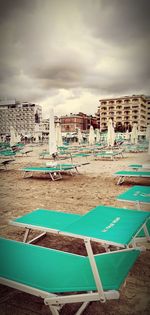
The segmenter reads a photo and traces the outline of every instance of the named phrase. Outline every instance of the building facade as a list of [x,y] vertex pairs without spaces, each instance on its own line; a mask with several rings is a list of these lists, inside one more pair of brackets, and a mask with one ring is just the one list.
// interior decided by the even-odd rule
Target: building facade
[[136,123],[139,131],[145,131],[147,124],[150,124],[150,98],[146,98],[146,96],[142,95],[134,95],[130,96],[126,96],[114,98],[103,99],[99,100],[100,104],[97,111],[98,123],[101,131],[103,131],[107,129],[109,119],[112,119],[115,128],[119,131],[126,131],[127,129],[130,131],[134,123]]
[[24,102],[20,102],[15,100],[6,100],[4,101],[0,101],[0,134],[2,135],[6,135],[10,134],[10,128],[11,126],[16,130],[18,134],[23,135],[27,134],[34,135],[37,129],[39,133],[40,131],[40,124],[42,117],[42,107],[33,103]]
[[77,114],[73,114],[62,116],[60,117],[61,131],[64,132],[76,132],[78,128],[79,129],[82,131],[86,131],[89,130],[90,126],[92,125],[94,129],[97,128],[98,124],[97,121],[97,117],[91,115],[87,115],[83,113],[79,113]]
[[150,125],[150,96],[148,96],[146,97],[147,107],[147,125]]

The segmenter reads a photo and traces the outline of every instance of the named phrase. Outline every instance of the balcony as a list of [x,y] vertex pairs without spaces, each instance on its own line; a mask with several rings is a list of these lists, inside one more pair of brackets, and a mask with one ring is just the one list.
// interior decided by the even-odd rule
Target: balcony
[[121,115],[122,115],[122,112],[121,111],[117,111],[116,114]]
[[108,103],[106,101],[102,101],[101,104],[102,105],[106,105]]
[[116,118],[117,122],[118,120],[122,120],[122,116],[117,116]]
[[132,105],[132,109],[136,109],[134,108],[138,109],[139,107],[139,105]]
[[109,110],[109,115],[113,115],[114,117],[114,112],[110,111]]
[[121,104],[122,102],[122,100],[118,100],[117,99],[116,104]]
[[99,109],[103,110],[107,110],[107,107],[104,107],[104,106]]
[[135,103],[139,101],[139,99],[138,98],[134,98],[133,97],[132,102],[136,102]]
[[125,105],[124,108],[124,110],[130,110],[132,108],[129,106]]
[[128,104],[130,101],[130,99],[126,99],[125,98],[124,103]]

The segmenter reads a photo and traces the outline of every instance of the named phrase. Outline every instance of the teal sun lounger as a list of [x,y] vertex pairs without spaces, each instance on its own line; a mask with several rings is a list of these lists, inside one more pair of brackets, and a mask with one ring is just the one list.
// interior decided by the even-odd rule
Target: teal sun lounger
[[[144,229],[145,239],[149,240],[149,235],[146,226],[147,221],[150,217],[150,213],[145,211],[129,210],[123,208],[119,208],[103,206],[97,206],[97,207],[88,212],[84,215],[64,213],[60,211],[48,210],[42,209],[38,209],[23,216],[14,220],[10,221],[10,224],[20,227],[22,227],[26,229],[24,237],[24,242],[26,242],[29,235],[30,229],[42,231],[42,234],[36,237],[36,240],[42,236],[47,232],[52,232],[61,235],[65,235],[70,236],[76,238],[82,238],[85,242],[86,238],[88,238],[93,241],[99,242],[102,245],[107,249],[110,245],[121,248],[125,248],[130,245],[135,246],[136,242],[136,238],[140,232],[140,231]],[[34,239],[29,242],[35,241]]]
[[140,209],[140,205],[143,204],[149,204],[150,206],[150,186],[134,186],[132,187],[123,193],[117,196],[117,200],[121,201],[125,201],[133,203],[135,203],[136,206],[137,204],[138,209]]
[[127,167],[134,169],[135,170],[141,170],[139,171],[143,170],[146,171],[144,170],[149,170],[150,168],[150,164],[131,164]]
[[120,177],[119,178],[117,182],[117,185],[122,184],[125,180],[126,177],[144,178],[150,178],[150,171],[132,171],[124,170],[126,171],[121,170],[123,171],[119,171],[115,173],[114,172],[114,176]]
[[111,151],[113,152],[109,151],[111,152],[107,151],[103,151],[105,152],[101,152],[94,154],[95,159],[101,158],[102,159],[109,159],[114,160],[116,156],[117,157],[123,157],[122,153],[123,155],[122,151]]
[[67,172],[72,173],[71,171],[75,169],[77,167],[73,165],[69,166],[61,165],[63,166],[58,165],[60,166],[52,167],[27,167],[20,169],[25,172],[24,173],[23,178],[32,177],[34,172],[49,174],[51,180],[57,180],[62,179],[62,173]]
[[[148,186],[133,186],[133,187],[129,189],[123,193],[117,196],[117,200],[121,201],[130,202],[135,204],[138,210],[140,210],[142,204],[149,204],[150,206],[150,187]],[[147,222],[146,226],[149,236],[150,234],[150,218]],[[142,229],[138,235],[142,240],[142,237],[144,237],[144,232]]]
[[62,306],[68,303],[82,303],[82,304],[76,314],[81,314],[91,301],[97,301],[106,302],[106,300],[114,299],[118,299],[120,294],[119,290],[126,279],[135,262],[140,254],[140,249],[130,249],[94,255],[93,254],[91,246],[89,242],[87,242],[87,249],[90,253],[90,256],[81,256],[48,248],[28,244],[2,238],[0,238],[0,249],[1,253],[0,268],[0,283],[30,294],[43,298],[45,304],[49,306],[52,315],[59,315]]

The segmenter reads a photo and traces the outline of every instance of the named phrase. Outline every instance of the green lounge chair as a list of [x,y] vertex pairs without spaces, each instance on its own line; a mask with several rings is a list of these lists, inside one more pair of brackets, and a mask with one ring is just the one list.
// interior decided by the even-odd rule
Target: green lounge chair
[[25,178],[34,176],[33,175],[33,171],[34,172],[49,174],[50,177],[53,181],[56,180],[62,179],[62,175],[61,174],[65,172],[70,172],[68,173],[72,174],[72,170],[75,169],[75,166],[71,165],[73,166],[67,166],[45,167],[27,167],[20,169],[23,171],[24,171],[23,177]]
[[119,178],[117,182],[117,185],[122,184],[125,180],[126,177],[130,177],[145,178],[149,178],[150,176],[150,171],[132,171],[124,170],[126,171],[121,170],[123,171],[119,171],[115,173],[114,172],[114,176],[120,177]]
[[[140,210],[141,206],[139,205],[144,204],[149,204],[150,206],[150,187],[148,186],[133,186],[133,187],[129,189],[125,192],[117,196],[117,200],[122,201],[130,202],[135,204],[136,205],[138,210]],[[150,221],[149,219],[146,225],[148,232],[149,236],[150,234]],[[144,237],[144,232],[142,229],[138,235],[138,237]]]
[[60,169],[69,168],[70,170],[70,168],[72,169],[73,168],[76,172],[77,173],[79,174],[78,167],[82,167],[81,166],[89,164],[90,163],[79,163],[81,164],[77,163],[68,163],[70,164],[65,163],[61,163],[53,162],[55,163],[51,162],[47,162],[46,165],[46,167],[59,167]]
[[108,159],[108,158],[112,160],[114,160],[116,156],[117,157],[123,157],[123,150],[119,151],[120,150],[116,151],[107,151],[101,152],[94,154],[95,159],[99,158],[104,159]]
[[150,187],[148,186],[134,186],[132,187],[123,193],[117,196],[117,200],[125,201],[129,202],[134,203],[136,204],[138,209],[140,209],[140,204],[150,204]]
[[3,150],[5,151],[0,151],[0,156],[15,156],[16,154],[16,152],[9,150]]
[[53,315],[59,315],[59,311],[65,303],[83,303],[75,315],[81,314],[91,301],[97,301],[106,302],[106,300],[115,299],[119,299],[119,290],[138,257],[140,253],[140,249],[130,249],[94,255],[92,249],[90,242],[87,239],[86,248],[91,253],[89,257],[77,255],[43,247],[36,246],[2,238],[0,238],[0,249],[1,253],[0,268],[0,283],[30,294],[43,298],[45,304],[49,306],[50,310]]
[[[80,238],[84,240],[88,238],[101,244],[106,248],[111,245],[117,247],[121,248],[125,248],[130,245],[135,246],[137,236],[142,229],[144,229],[145,235],[145,239],[149,239],[149,235],[146,228],[146,224],[150,216],[148,212],[133,210],[128,210],[123,208],[119,208],[103,206],[97,206],[97,207],[88,212],[84,215],[77,215],[60,212],[56,211],[52,211],[43,209],[38,209],[21,217],[14,220],[10,221],[11,224],[16,226],[25,228],[26,230],[24,237],[24,242],[26,242],[31,228],[42,231],[43,233],[39,235],[36,239],[42,236],[47,232],[59,233],[59,235],[66,235],[77,238]],[[35,241],[34,239],[29,242]]]
[[144,170],[145,172],[145,169],[148,170],[150,169],[150,164],[132,164],[127,167],[134,169],[135,170]]

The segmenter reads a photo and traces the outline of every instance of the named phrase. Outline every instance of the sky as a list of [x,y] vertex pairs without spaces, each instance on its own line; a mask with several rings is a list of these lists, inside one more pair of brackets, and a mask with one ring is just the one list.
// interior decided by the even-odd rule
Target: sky
[[0,98],[15,99],[32,102],[42,105],[44,117],[48,117],[49,107],[54,107],[55,114],[59,116],[66,114],[82,112],[89,114],[95,114],[99,105],[99,100],[103,98],[137,94],[143,94],[150,95],[150,64],[149,60],[150,42],[150,0],[12,0],[0,0]]

